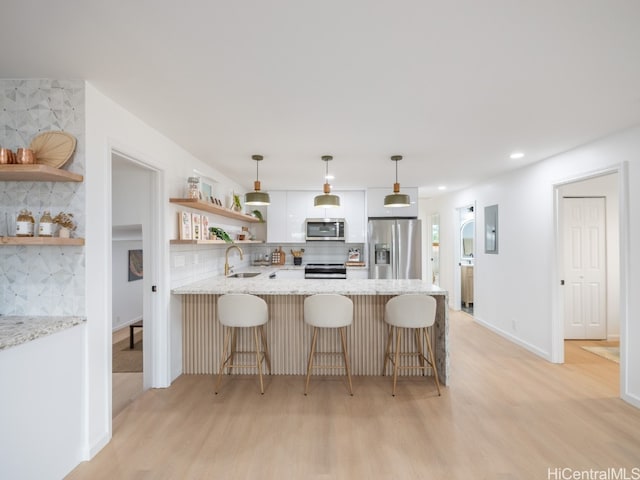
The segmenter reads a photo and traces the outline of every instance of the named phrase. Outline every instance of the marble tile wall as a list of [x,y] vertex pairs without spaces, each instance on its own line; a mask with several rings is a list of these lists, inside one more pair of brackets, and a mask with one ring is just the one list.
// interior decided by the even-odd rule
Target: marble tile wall
[[[85,315],[85,259],[83,247],[35,246],[9,246],[0,244],[0,315]],[[21,147],[28,147],[31,141],[38,133],[51,130],[68,132],[77,138],[76,151],[68,163],[61,168],[84,175],[85,165],[85,97],[84,82],[76,80],[24,79],[0,79],[0,146],[15,150]],[[85,213],[85,183],[63,182],[0,182],[0,236],[14,236],[16,214],[23,208],[29,208],[37,222],[45,209],[54,215],[62,211],[73,214],[78,226],[73,236],[84,237]]]

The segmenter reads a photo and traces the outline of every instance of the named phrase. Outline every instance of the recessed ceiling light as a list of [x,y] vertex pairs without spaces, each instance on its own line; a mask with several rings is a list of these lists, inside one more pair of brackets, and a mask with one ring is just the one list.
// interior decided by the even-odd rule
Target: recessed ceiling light
[[520,152],[515,152],[510,155],[511,160],[512,159],[519,159],[524,157],[524,153]]
[[439,189],[437,190],[443,191],[447,189],[447,187],[443,185],[436,187]]

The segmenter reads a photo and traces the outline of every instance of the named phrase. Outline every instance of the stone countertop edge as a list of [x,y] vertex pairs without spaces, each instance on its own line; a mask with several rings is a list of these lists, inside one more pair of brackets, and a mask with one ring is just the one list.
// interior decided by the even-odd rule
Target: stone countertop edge
[[0,316],[0,351],[23,344],[84,323],[86,322],[86,317],[72,316]]
[[172,289],[172,293],[177,295],[192,294],[210,294],[243,293],[262,295],[311,295],[321,293],[334,293],[346,295],[395,295],[412,293],[417,294],[446,295],[447,292],[439,287],[422,280],[391,280],[369,279],[338,280],[332,279],[327,280],[317,279],[269,279],[269,271],[255,277],[249,278],[227,278],[222,276],[212,277]]

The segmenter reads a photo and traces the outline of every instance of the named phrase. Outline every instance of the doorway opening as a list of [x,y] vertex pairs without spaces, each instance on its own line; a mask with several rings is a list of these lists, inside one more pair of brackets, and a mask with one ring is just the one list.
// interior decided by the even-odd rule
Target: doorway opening
[[620,269],[621,265],[620,232],[620,174],[617,170],[576,180],[556,187],[557,217],[556,242],[558,254],[558,319],[557,324],[562,340],[560,344],[561,362],[572,364],[598,375],[601,381],[621,387],[621,371],[620,342],[622,334]]
[[116,416],[151,384],[153,343],[151,334],[154,323],[154,312],[151,285],[156,274],[153,260],[157,251],[153,241],[154,236],[154,219],[158,215],[154,194],[157,177],[157,171],[121,153],[112,151],[111,160],[112,262],[111,269],[112,341],[112,417]]
[[474,278],[475,256],[476,252],[475,243],[475,204],[470,204],[457,209],[457,219],[455,235],[457,248],[457,262],[456,277],[454,285],[454,294],[455,304],[461,310],[473,316],[474,296]]
[[430,257],[431,261],[431,284],[439,286],[440,284],[440,253],[439,249],[440,241],[440,215],[436,213],[431,215],[431,228],[430,243],[431,253]]

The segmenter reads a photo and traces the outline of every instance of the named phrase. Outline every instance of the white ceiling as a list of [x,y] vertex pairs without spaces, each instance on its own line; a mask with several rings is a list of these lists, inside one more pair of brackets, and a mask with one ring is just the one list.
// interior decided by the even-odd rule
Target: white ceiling
[[[264,190],[297,187],[321,188],[324,171],[321,155],[332,154],[333,188],[364,186],[392,187],[394,168],[390,155],[405,155],[399,166],[399,182],[404,186],[421,186],[421,196],[435,195],[439,184],[452,190],[553,155],[640,122],[640,0],[471,0],[453,1],[297,0],[179,1],[171,0],[3,0],[0,34],[0,76],[7,78],[39,77],[84,79],[192,153],[250,189],[255,175],[254,152],[265,155],[259,173]],[[521,161],[509,160],[509,154],[519,149],[527,154]]]

